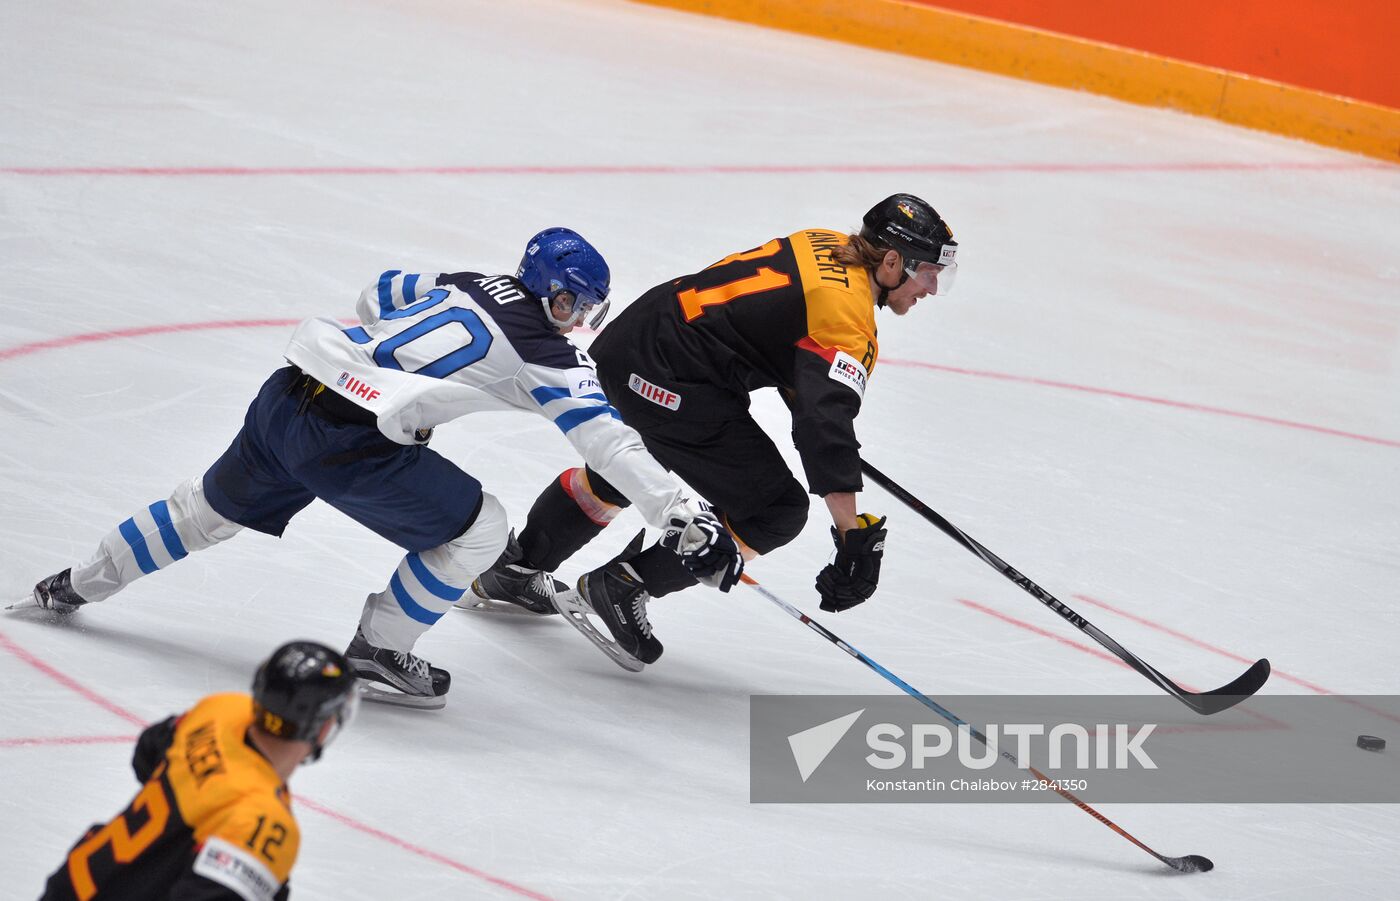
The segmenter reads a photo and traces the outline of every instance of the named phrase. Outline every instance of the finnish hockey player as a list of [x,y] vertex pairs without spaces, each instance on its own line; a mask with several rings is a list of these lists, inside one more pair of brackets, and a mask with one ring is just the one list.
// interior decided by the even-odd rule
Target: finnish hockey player
[[[475,577],[500,557],[510,539],[505,510],[473,477],[427,446],[432,428],[478,410],[528,410],[552,420],[590,466],[636,505],[647,523],[662,529],[665,547],[706,583],[727,591],[742,570],[742,557],[716,517],[688,499],[681,484],[660,466],[602,393],[592,361],[564,335],[591,313],[596,324],[606,314],[610,271],[595,247],[569,229],[551,228],[532,237],[515,277],[477,273],[419,274],[387,271],[358,298],[358,326],[348,328],[330,318],[309,319],[296,329],[284,354],[290,365],[273,372],[249,407],[243,428],[210,470],[179,485],[170,497],[141,509],[109,533],[89,560],[38,582],[33,595],[40,606],[65,613],[108,598],[131,582],[248,528],[280,537],[290,518],[318,497],[408,552],[382,589],[369,595],[346,657],[368,687],[368,698],[421,707],[442,707],[451,682],[448,672],[411,653],[417,639],[460,599]],[[619,608],[609,603],[600,615],[613,629]]]

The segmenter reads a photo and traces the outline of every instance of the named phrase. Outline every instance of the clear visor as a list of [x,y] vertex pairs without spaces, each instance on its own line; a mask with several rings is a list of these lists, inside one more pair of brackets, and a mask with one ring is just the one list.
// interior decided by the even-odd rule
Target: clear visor
[[922,261],[911,261],[904,271],[912,281],[916,282],[920,288],[928,294],[937,295],[946,295],[950,293],[958,271],[956,262],[941,264]]
[[332,743],[338,735],[348,727],[357,715],[361,694],[361,689],[357,683],[337,704],[337,708],[331,718],[331,725],[323,740],[316,744],[314,752],[306,761],[314,761],[319,760],[324,748]]
[[610,301],[587,291],[565,288],[555,292],[551,299],[551,303],[554,308],[552,312],[567,311],[563,319],[552,317],[561,326],[575,326],[591,314],[588,325],[596,329],[606,317]]

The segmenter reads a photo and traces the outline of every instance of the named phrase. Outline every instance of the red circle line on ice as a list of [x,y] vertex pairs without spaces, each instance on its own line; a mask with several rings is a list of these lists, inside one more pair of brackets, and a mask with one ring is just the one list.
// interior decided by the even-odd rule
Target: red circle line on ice
[[[923,369],[937,372],[1024,384],[1114,398],[1239,419],[1400,449],[1400,440],[1371,436],[1323,426],[1219,407],[1037,377],[963,368],[917,360],[891,359],[881,358],[880,365],[886,367]],[[290,328],[300,323],[301,319],[241,319],[140,326],[58,337],[0,349],[0,363],[41,352],[65,349],[87,344],[154,335],[250,328]]]

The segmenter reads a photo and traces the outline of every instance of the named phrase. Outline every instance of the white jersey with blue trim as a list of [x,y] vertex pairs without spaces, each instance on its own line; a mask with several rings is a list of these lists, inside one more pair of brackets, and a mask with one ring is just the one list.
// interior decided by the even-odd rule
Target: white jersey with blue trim
[[361,325],[349,328],[330,318],[309,319],[297,327],[284,354],[287,360],[334,391],[376,415],[379,430],[392,441],[407,445],[418,443],[427,430],[470,413],[488,410],[529,410],[554,421],[585,461],[632,501],[649,524],[663,528],[672,512],[694,515],[680,483],[650,456],[636,431],[624,424],[603,393],[591,359],[548,323],[540,301],[513,277],[475,273],[415,274],[388,271],[362,293],[356,308]]

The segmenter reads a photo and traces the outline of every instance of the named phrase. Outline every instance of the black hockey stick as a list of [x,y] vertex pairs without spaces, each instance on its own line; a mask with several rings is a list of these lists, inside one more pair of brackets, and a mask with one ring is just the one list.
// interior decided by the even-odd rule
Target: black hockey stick
[[[854,658],[873,670],[956,727],[967,727],[971,736],[985,746],[991,747],[986,737],[977,729],[934,701],[803,613],[768,590],[745,573],[740,579],[790,615]],[[1168,857],[1159,853],[1032,766],[1026,765],[1026,769],[1045,785],[1138,847],[1173,869],[1184,873],[1205,872],[1214,868],[1213,861],[1203,856]],[[1011,751],[994,748],[999,756],[1014,766],[1021,767],[1018,761]]]
[[1135,670],[1199,714],[1208,715],[1226,710],[1258,691],[1268,679],[1271,669],[1268,659],[1259,659],[1242,675],[1225,686],[1207,692],[1194,692],[1186,690],[1126,649],[1086,619],[955,526],[866,461],[861,462],[862,471],[887,491],[1011,581],[1080,630],[1089,635]]

